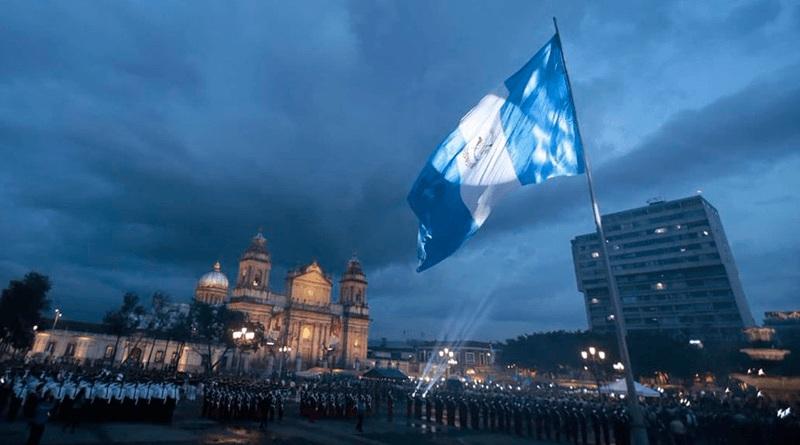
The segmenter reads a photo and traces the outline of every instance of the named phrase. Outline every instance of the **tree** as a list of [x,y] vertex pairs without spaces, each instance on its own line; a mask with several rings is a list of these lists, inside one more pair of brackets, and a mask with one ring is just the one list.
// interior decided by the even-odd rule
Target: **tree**
[[51,303],[47,298],[47,294],[51,288],[51,282],[47,276],[32,271],[25,275],[22,280],[12,280],[7,288],[3,290],[0,299],[0,340],[3,350],[7,351],[9,347],[17,351],[27,349],[32,345],[35,334],[33,326],[39,324],[42,317],[42,311],[49,309]]
[[139,298],[137,294],[130,292],[123,294],[123,300],[121,306],[115,310],[108,311],[102,320],[106,324],[112,334],[116,336],[115,344],[113,349],[113,353],[110,359],[112,364],[117,355],[119,344],[121,337],[128,335],[138,328],[141,322],[141,318],[144,314],[144,309],[139,303]]
[[[194,341],[203,345],[203,349],[198,352],[201,356],[206,369],[206,373],[210,375],[215,371],[221,360],[234,345],[232,335],[233,330],[238,329],[245,323],[244,313],[229,310],[226,306],[218,305],[211,305],[196,301],[191,305],[189,318],[191,327],[191,336]],[[224,349],[215,362],[213,359],[213,351],[215,346],[223,346]]]
[[145,332],[151,339],[151,343],[148,356],[146,362],[146,367],[149,367],[155,347],[157,339],[167,335],[172,323],[176,321],[171,319],[172,314],[170,302],[170,296],[161,292],[156,292],[152,295],[151,302],[151,308]]
[[583,366],[580,355],[580,351],[584,350],[590,345],[609,352],[613,343],[613,337],[585,331],[553,331],[551,332],[537,333],[522,335],[514,339],[508,339],[502,349],[501,359],[504,364],[512,364],[523,367],[536,369],[541,372],[559,373],[567,368],[579,369]]

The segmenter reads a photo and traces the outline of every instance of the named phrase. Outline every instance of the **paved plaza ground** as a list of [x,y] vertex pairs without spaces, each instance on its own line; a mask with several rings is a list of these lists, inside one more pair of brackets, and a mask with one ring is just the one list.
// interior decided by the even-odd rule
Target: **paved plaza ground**
[[[197,416],[198,406],[181,402],[172,425],[126,422],[90,423],[83,425],[74,433],[62,432],[61,424],[57,422],[48,425],[42,441],[43,445],[114,444],[136,445],[143,444],[222,444],[367,444],[371,445],[388,444],[438,445],[443,444],[537,444],[541,443],[525,438],[519,438],[504,434],[483,433],[439,426],[432,428],[423,423],[407,423],[405,417],[398,417],[392,422],[387,421],[385,416],[366,418],[363,433],[356,433],[354,420],[321,420],[311,423],[294,415],[287,416],[282,423],[272,422],[267,432],[260,431],[256,422],[221,424]],[[24,444],[28,433],[27,423],[20,421],[0,423],[0,445]]]

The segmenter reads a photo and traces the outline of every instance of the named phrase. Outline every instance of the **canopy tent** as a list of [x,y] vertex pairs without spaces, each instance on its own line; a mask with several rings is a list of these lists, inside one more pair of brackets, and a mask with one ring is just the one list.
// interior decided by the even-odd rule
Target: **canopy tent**
[[372,379],[404,380],[407,380],[408,378],[404,373],[397,369],[393,368],[373,368],[362,375],[363,378]]
[[[627,389],[625,379],[619,379],[614,382],[600,387],[599,390],[600,393],[627,394]],[[658,391],[634,381],[634,383],[637,395],[644,397],[660,397],[661,395]]]

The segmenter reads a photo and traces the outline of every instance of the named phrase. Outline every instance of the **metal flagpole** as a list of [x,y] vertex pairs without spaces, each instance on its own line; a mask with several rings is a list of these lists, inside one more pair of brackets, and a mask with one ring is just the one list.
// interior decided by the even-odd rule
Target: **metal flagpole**
[[[584,146],[582,151],[592,208],[601,250],[602,259],[605,265],[608,286],[616,334],[621,361],[624,366],[628,405],[628,409],[631,419],[631,437],[634,445],[648,445],[648,439],[641,408],[638,402],[638,396],[636,391],[626,338],[626,332],[616,280],[611,267],[608,254],[607,242],[602,225],[601,214],[594,190],[589,159]],[[570,97],[574,107],[571,84],[566,66],[565,58],[556,19],[553,17],[556,34],[561,52],[561,56]],[[579,140],[582,142],[577,114],[577,110],[574,110],[575,122]]]

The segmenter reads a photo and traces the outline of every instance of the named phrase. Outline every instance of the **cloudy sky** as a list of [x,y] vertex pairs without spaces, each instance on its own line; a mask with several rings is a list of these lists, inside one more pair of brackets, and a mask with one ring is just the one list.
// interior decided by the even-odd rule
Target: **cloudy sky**
[[0,27],[0,274],[2,285],[32,269],[52,276],[52,297],[70,319],[96,320],[129,289],[146,296],[158,289],[189,302],[196,279],[220,258],[227,273],[234,276],[237,258],[259,226],[263,226],[274,259],[273,287],[280,291],[286,269],[316,257],[335,276],[355,250],[367,269],[374,338],[434,337],[452,316],[475,322],[461,331],[475,338],[501,339],[536,330],[586,328],[585,313],[573,273],[569,240],[593,229],[584,177],[562,178],[518,191],[502,203],[477,235],[453,257],[423,274],[414,273],[416,221],[404,198],[429,154],[471,106],[518,68],[553,34],[551,16],[559,20],[586,147],[593,160],[602,209],[609,212],[641,205],[650,197],[680,198],[700,190],[720,211],[752,310],[759,320],[765,310],[797,309],[800,280],[800,49],[800,5],[790,1],[724,1],[714,2],[561,2],[372,1],[356,2],[20,2],[4,4]]

